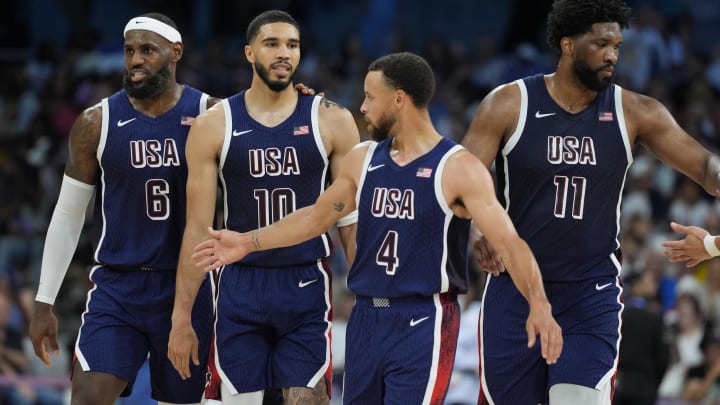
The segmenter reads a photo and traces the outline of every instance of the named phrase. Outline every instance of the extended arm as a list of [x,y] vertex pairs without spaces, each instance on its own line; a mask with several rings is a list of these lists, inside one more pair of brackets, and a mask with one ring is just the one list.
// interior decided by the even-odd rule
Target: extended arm
[[548,364],[554,364],[562,351],[562,336],[561,329],[552,316],[551,306],[546,296],[540,270],[536,261],[526,242],[520,238],[507,214],[497,200],[493,191],[492,178],[483,164],[466,152],[459,152],[449,159],[443,177],[443,190],[448,200],[460,216],[467,212],[495,249],[505,264],[514,284],[529,304],[530,311],[526,325],[528,336],[528,347],[535,345],[536,335],[540,334],[542,354]]
[[[329,150],[330,171],[332,182],[338,177],[344,157],[353,147],[359,143],[359,133],[352,114],[346,109],[327,99],[323,99],[320,106],[319,121],[321,133],[325,135],[331,145]],[[356,249],[356,233],[357,211],[352,211],[337,222],[338,231],[348,264],[354,261]]]
[[[462,144],[490,170],[505,139],[515,128],[519,114],[520,94],[518,86],[514,84],[507,84],[497,88],[487,95],[480,104],[467,132],[462,140]],[[500,257],[484,236],[479,232],[473,232],[471,241],[472,255],[480,268],[497,276],[506,269]]]
[[194,250],[193,257],[197,267],[210,271],[229,263],[240,260],[252,251],[291,246],[317,236],[325,232],[342,217],[355,210],[355,197],[366,146],[358,145],[345,158],[339,174],[332,184],[317,200],[314,205],[308,206],[296,211],[271,225],[250,232],[242,233],[226,230],[209,232],[212,238],[197,245]]
[[680,127],[665,106],[655,99],[625,90],[623,94],[624,101],[623,105],[627,119],[628,131],[630,135],[637,134],[637,140],[655,154],[660,160],[686,175],[703,187],[708,193],[717,197],[720,186],[720,158],[709,151]]
[[183,379],[190,377],[189,358],[197,365],[199,362],[197,337],[192,327],[191,318],[192,308],[205,274],[195,269],[191,258],[192,246],[207,238],[207,229],[213,222],[217,192],[218,166],[218,157],[224,136],[224,112],[221,105],[217,105],[197,118],[190,130],[186,146],[186,156],[188,167],[188,177],[186,189],[187,199],[187,219],[178,263],[175,298],[172,319],[172,326],[168,346],[168,357]]
[[58,327],[56,319],[52,311],[52,307],[75,251],[85,219],[85,213],[94,191],[98,168],[98,164],[96,156],[101,124],[101,112],[99,107],[94,107],[85,111],[74,123],[69,134],[69,160],[66,166],[59,197],[48,228],[41,265],[41,272],[39,285],[30,326],[30,335],[35,353],[47,366],[52,365],[47,348],[57,355],[59,351],[57,336]]

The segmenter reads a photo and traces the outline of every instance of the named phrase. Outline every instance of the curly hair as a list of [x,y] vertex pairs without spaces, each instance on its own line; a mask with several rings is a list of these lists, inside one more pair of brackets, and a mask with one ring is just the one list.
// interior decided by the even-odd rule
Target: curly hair
[[631,9],[621,0],[555,0],[547,20],[547,40],[550,48],[557,53],[561,53],[560,42],[562,37],[573,37],[590,31],[593,23],[614,22],[619,24],[621,29],[628,28]]
[[368,67],[368,71],[382,71],[384,82],[392,88],[402,90],[410,96],[414,105],[419,108],[427,107],[435,91],[435,80],[433,71],[427,61],[418,55],[408,52],[401,52],[384,56],[372,62]]

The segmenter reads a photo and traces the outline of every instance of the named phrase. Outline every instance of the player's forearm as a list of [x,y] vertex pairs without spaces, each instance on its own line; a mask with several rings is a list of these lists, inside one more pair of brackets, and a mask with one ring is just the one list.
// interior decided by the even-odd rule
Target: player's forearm
[[249,234],[249,238],[244,239],[251,251],[256,250],[264,250],[283,247],[293,246],[315,237],[319,236],[326,232],[336,221],[336,217],[324,216],[320,215],[314,208],[316,206],[307,206],[292,213],[281,220],[271,225],[257,230]]
[[192,308],[205,275],[205,273],[196,269],[191,258],[192,245],[193,246],[203,240],[203,234],[199,231],[193,232],[186,229],[183,240],[176,277],[176,288],[172,319],[173,324],[184,323],[190,323],[191,319]]
[[720,188],[720,157],[713,154],[709,154],[706,162],[705,169],[705,175],[703,181],[703,186],[708,193],[717,197],[720,197],[720,195],[717,195]]
[[523,296],[531,306],[538,304],[544,304],[548,302],[543,283],[542,276],[536,261],[531,251],[526,243],[520,239],[513,251],[506,254],[500,254],[515,285]]

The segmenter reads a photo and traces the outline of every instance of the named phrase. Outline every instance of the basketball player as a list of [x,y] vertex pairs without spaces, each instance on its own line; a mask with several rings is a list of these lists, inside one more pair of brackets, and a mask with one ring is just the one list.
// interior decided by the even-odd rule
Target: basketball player
[[550,302],[564,335],[563,356],[552,366],[541,360],[538,349],[526,350],[522,322],[527,315],[526,303],[508,275],[500,273],[497,257],[488,253],[488,245],[480,241],[480,261],[484,268],[500,276],[489,278],[484,297],[480,328],[481,378],[480,404],[520,404],[589,405],[610,404],[620,338],[621,286],[619,276],[621,259],[618,240],[620,203],[627,170],[632,161],[632,147],[641,143],[662,160],[714,193],[718,188],[719,160],[681,129],[661,102],[611,84],[622,41],[622,29],[628,26],[630,10],[621,0],[556,0],[548,17],[548,43],[560,56],[555,73],[528,77],[496,88],[481,103],[462,143],[489,168],[495,160],[498,177],[498,193],[521,237],[527,241],[537,258]]
[[151,13],[130,19],[124,30],[125,69],[123,89],[84,111],[74,124],[69,135],[70,154],[57,203],[48,229],[42,262],[40,281],[30,328],[30,334],[36,355],[49,366],[51,362],[48,351],[58,353],[57,324],[52,307],[76,248],[89,202],[94,195],[94,265],[90,274],[92,285],[76,343],[72,380],[72,404],[113,404],[118,396],[130,394],[138,370],[149,356],[152,384],[152,397],[162,404],[199,403],[202,397],[212,324],[212,303],[209,283],[204,279],[194,307],[194,320],[201,342],[199,364],[193,367],[193,378],[183,381],[166,358],[179,248],[185,220],[185,190],[187,174],[185,145],[190,125],[196,117],[218,101],[196,89],[176,82],[176,67],[183,54],[182,38],[174,22],[164,14]]
[[[178,283],[168,355],[183,378],[194,377],[189,360],[197,364],[197,342],[191,323],[191,309],[204,274],[195,270],[191,257],[193,246],[207,238],[207,228],[212,225],[218,180],[222,186],[226,228],[244,232],[267,225],[302,207],[312,204],[324,189],[329,179],[337,176],[340,160],[359,140],[359,132],[349,111],[324,98],[299,95],[291,85],[300,60],[300,36],[298,23],[286,12],[271,10],[258,15],[248,26],[245,54],[254,71],[250,88],[224,100],[195,121],[188,140],[188,222],[184,234],[178,276]],[[323,234],[299,245],[250,255],[240,262],[230,263],[221,271],[218,286],[214,361],[220,379],[220,395],[224,404],[257,404],[262,403],[263,389],[282,386],[286,404],[299,402],[317,404],[328,404],[331,372],[330,362],[331,276],[325,262],[331,248],[328,235]],[[349,261],[354,257],[354,214],[337,222]],[[217,398],[217,392],[207,392],[207,398]]]
[[[353,149],[345,159],[339,176],[313,206],[305,208],[268,227],[240,234],[227,230],[210,232],[213,238],[196,246],[193,256],[197,266],[208,271],[264,251],[301,242],[322,234],[339,218],[358,208],[357,257],[349,273],[348,286],[358,296],[348,323],[343,404],[442,404],[447,390],[455,353],[460,317],[457,294],[467,291],[466,254],[471,218],[497,247],[530,311],[527,315],[525,349],[538,346],[548,365],[557,362],[563,345],[561,331],[551,314],[538,267],[526,243],[519,238],[511,222],[494,195],[492,179],[483,164],[460,146],[439,134],[432,125],[427,107],[434,91],[434,75],[426,60],[411,53],[399,53],[382,57],[371,64],[364,83],[365,97],[361,109],[376,142],[366,142]],[[541,344],[535,345],[539,333]]]

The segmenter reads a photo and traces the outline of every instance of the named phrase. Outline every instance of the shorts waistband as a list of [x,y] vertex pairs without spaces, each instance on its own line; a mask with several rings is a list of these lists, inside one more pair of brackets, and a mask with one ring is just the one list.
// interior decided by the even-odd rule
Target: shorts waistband
[[392,297],[378,297],[356,296],[356,301],[375,308],[388,308],[410,304],[414,304],[422,302],[432,301],[438,295],[441,302],[445,302],[453,300],[456,300],[457,295],[453,293],[440,293],[429,296],[420,296],[400,297],[396,298]]
[[175,271],[175,269],[170,269],[156,268],[148,266],[144,266],[140,265],[136,266],[113,266],[100,264],[96,264],[96,266],[105,268],[112,271],[123,272],[160,272]]

